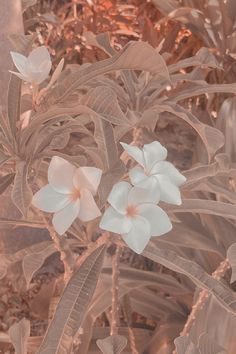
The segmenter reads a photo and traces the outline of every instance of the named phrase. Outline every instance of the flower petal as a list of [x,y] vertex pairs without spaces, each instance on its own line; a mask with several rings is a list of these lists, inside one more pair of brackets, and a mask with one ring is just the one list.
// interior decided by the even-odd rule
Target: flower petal
[[33,196],[32,203],[37,208],[46,212],[56,212],[60,210],[70,203],[70,200],[68,196],[64,194],[59,193],[56,191],[48,184],[40,189],[37,193]]
[[127,233],[122,235],[123,240],[124,240],[129,247],[135,252],[139,254],[142,253],[142,252],[148,243],[150,239],[151,235],[150,230],[150,226],[148,222],[145,218],[144,218],[140,216],[137,217],[132,219],[132,226],[131,230]]
[[73,181],[73,176],[76,170],[76,167],[74,166],[66,160],[62,158],[57,156],[53,156],[50,163],[48,171],[48,180],[50,185],[57,191],[61,193],[70,193],[72,192],[74,188]]
[[144,158],[147,171],[150,172],[151,169],[156,162],[161,161],[166,159],[167,155],[167,149],[163,146],[157,141],[155,141],[153,142],[148,144],[144,144],[143,149]]
[[42,71],[42,69],[43,67],[45,71],[46,67],[48,72],[47,74],[49,74],[51,67],[52,63],[51,62],[51,58],[49,52],[45,46],[41,46],[36,48],[31,51],[28,57],[28,64],[32,67],[38,70],[38,71]]
[[46,47],[42,46],[35,49],[29,54],[28,61],[28,69],[29,75],[31,78],[31,82],[33,82],[39,84],[45,80],[48,76],[52,66],[50,55]]
[[100,183],[102,174],[102,170],[99,169],[94,167],[81,167],[77,169],[76,170],[73,178],[73,182],[76,188],[81,189],[86,189],[90,191],[93,195],[95,195],[97,191],[97,189]]
[[53,225],[57,233],[60,235],[64,234],[67,231],[74,221],[78,216],[80,208],[80,202],[78,199],[76,202],[70,203],[64,208],[61,210],[55,213],[52,220]]
[[144,158],[142,150],[136,146],[129,145],[125,143],[121,142],[120,143],[126,152],[136,161],[142,166],[144,167]]
[[81,190],[80,204],[80,208],[79,215],[78,214],[79,219],[85,222],[92,220],[96,218],[101,215],[101,213],[96,203],[95,202],[92,193],[88,190],[85,189]]
[[156,177],[147,177],[147,178],[136,186],[131,189],[128,195],[128,205],[134,205],[134,206],[145,203],[153,203],[155,204],[159,202],[160,198],[160,187],[158,181],[154,178]]
[[109,231],[120,234],[126,233],[130,231],[132,226],[131,220],[125,216],[119,213],[112,207],[108,207],[103,215],[99,226],[101,229]]
[[151,204],[143,204],[138,207],[138,208],[140,215],[146,219],[147,219],[150,225],[150,231],[152,236],[159,236],[164,234],[168,232],[172,229],[172,225],[170,220],[168,216],[159,206]]
[[112,206],[115,209],[122,214],[124,214],[128,205],[128,194],[132,187],[128,182],[122,181],[123,182],[116,183],[113,187],[108,197],[108,201]]
[[144,172],[143,168],[139,166],[137,166],[133,168],[129,171],[129,177],[130,179],[132,184],[135,185],[137,184],[143,180],[147,178],[147,176]]
[[182,204],[181,195],[178,187],[174,184],[172,182],[169,178],[169,177],[162,175],[157,175],[156,174],[155,179],[156,177],[160,185],[160,200],[164,201],[164,202],[177,205],[181,205]]
[[27,58],[23,55],[19,53],[15,52],[10,52],[12,59],[14,63],[14,64],[18,70],[24,77],[27,76]]
[[186,180],[185,176],[184,176],[175,168],[173,164],[167,161],[160,161],[154,165],[151,171],[152,176],[153,175],[158,174],[167,175],[173,183],[177,186],[179,186],[185,182]]
[[21,80],[25,81],[30,82],[30,79],[27,77],[17,72],[16,72],[9,70],[9,72],[15,75],[21,79]]

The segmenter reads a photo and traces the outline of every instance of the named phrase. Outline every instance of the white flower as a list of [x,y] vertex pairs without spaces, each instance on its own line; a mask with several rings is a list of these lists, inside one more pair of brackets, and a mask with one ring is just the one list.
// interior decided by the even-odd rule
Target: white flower
[[159,193],[154,186],[149,190],[138,187],[133,187],[127,182],[123,181],[116,184],[114,186],[108,197],[108,202],[112,205],[107,208],[100,222],[100,228],[109,231],[120,234],[128,246],[135,252],[140,254],[144,249],[152,236],[158,236],[167,233],[172,229],[172,225],[166,213],[159,207],[155,204],[159,201]]
[[48,76],[52,66],[50,55],[46,47],[42,46],[35,49],[30,53],[28,57],[16,52],[11,52],[11,56],[14,63],[19,72],[10,71],[14,74],[23,80],[31,83],[32,84],[39,84],[43,82]]
[[101,215],[100,211],[95,202],[93,197],[96,193],[101,179],[102,172],[100,169],[93,167],[83,167],[77,168],[67,161],[60,157],[54,156],[50,163],[48,171],[48,179],[49,183],[38,191],[33,197],[32,204],[36,207],[46,212],[53,212],[55,213],[52,220],[55,230],[61,235],[67,231],[77,217],[84,222],[92,220]]
[[160,194],[160,200],[169,203],[179,205],[182,203],[181,198],[180,191],[178,187],[186,181],[186,178],[176,169],[172,163],[165,161],[167,154],[167,149],[158,142],[155,141],[149,144],[144,144],[143,149],[123,143],[120,143],[126,152],[138,162],[140,166],[136,166],[129,171],[129,176],[132,184],[145,188],[149,188],[149,183],[154,183],[159,190]]

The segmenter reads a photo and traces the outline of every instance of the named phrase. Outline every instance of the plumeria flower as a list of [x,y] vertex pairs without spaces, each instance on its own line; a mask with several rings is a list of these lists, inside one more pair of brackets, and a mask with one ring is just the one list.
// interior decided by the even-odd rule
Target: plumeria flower
[[144,144],[143,148],[141,149],[135,146],[132,146],[125,143],[121,143],[122,146],[127,153],[138,162],[139,165],[133,168],[129,172],[129,176],[132,184],[148,189],[150,183],[155,184],[160,193],[160,200],[169,203],[179,205],[182,203],[181,198],[180,191],[178,187],[186,181],[186,178],[175,168],[173,164],[165,160],[167,156],[167,149],[161,145],[157,140],[148,144]]
[[102,172],[100,169],[93,167],[83,167],[77,168],[66,160],[58,156],[54,156],[50,163],[48,171],[48,184],[42,188],[33,196],[32,203],[34,206],[46,212],[54,212],[52,222],[57,233],[61,235],[67,231],[77,217],[81,220],[85,222],[92,220],[101,215],[100,211],[94,200],[94,195],[96,194],[101,178]]
[[48,76],[52,66],[50,55],[46,47],[45,46],[41,46],[33,50],[32,50],[28,57],[16,52],[11,52],[11,56],[14,63],[19,72],[10,71],[21,79],[32,84],[37,85],[43,82]]
[[109,206],[102,217],[100,224],[101,229],[113,232],[121,235],[126,244],[134,251],[139,254],[143,251],[152,236],[159,236],[168,232],[173,228],[169,218],[165,212],[155,204],[159,202],[159,191],[154,187],[154,184],[150,190],[138,187],[132,187],[130,183],[123,181],[115,184],[108,197]]

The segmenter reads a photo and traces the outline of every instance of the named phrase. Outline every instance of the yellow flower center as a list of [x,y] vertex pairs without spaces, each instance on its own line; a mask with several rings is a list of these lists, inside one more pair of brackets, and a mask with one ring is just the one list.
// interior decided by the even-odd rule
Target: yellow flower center
[[133,205],[129,205],[126,209],[126,215],[131,218],[135,218],[133,217],[137,216],[138,212],[137,207]]
[[74,189],[70,195],[71,202],[72,201],[74,202],[81,197],[81,194],[79,189]]

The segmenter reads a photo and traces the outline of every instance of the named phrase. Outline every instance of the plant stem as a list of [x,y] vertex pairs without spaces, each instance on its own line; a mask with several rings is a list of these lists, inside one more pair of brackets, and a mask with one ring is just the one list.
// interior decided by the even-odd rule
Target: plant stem
[[52,240],[54,243],[57,249],[60,253],[60,258],[64,265],[65,272],[65,276],[64,277],[66,283],[68,280],[73,270],[74,266],[74,258],[73,253],[63,238],[60,238],[52,226],[51,226],[46,218],[42,212],[36,209],[37,214],[40,216],[44,223],[46,228],[48,231]]
[[132,312],[129,295],[127,293],[123,298],[123,308],[124,316],[128,326],[128,334],[130,349],[132,354],[139,354],[139,353],[136,347],[136,341],[134,332],[132,326]]
[[[202,290],[200,293],[198,298],[195,304],[193,305],[192,310],[186,322],[182,332],[179,334],[182,336],[188,336],[192,327],[192,326],[196,319],[197,315],[201,310],[203,307],[210,294],[207,290]],[[220,281],[220,279],[224,276],[226,272],[230,267],[228,259],[224,259],[226,260],[222,261],[215,271],[213,272],[212,277],[217,280]]]
[[119,278],[119,264],[121,249],[119,246],[116,246],[116,250],[114,255],[112,257],[112,304],[111,319],[110,334],[111,336],[119,334],[118,333],[118,329],[117,327],[119,323],[119,301],[118,292],[119,288],[118,284]]

